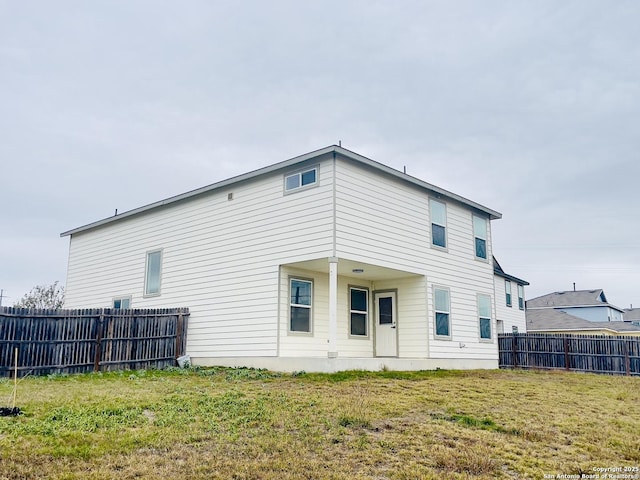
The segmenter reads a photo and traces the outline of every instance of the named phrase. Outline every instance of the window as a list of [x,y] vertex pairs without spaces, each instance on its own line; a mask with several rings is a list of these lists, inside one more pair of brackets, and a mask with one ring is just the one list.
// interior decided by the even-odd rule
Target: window
[[512,326],[512,332],[513,334],[517,334],[518,332],[518,326]]
[[487,259],[487,220],[484,218],[478,217],[474,215],[473,218],[473,228],[475,240],[475,254],[476,258]]
[[479,323],[480,335],[480,340],[489,340],[492,338],[491,329],[491,296],[479,294],[477,298]]
[[430,200],[430,212],[432,236],[432,245],[439,247],[446,248],[447,244],[446,239],[446,207],[444,203],[431,199]]
[[131,304],[131,297],[123,297],[119,298],[114,298],[113,301],[113,308],[116,309],[129,309]]
[[308,186],[313,185],[317,183],[317,167],[313,167],[313,168],[285,176],[285,191],[287,192],[298,189]]
[[162,250],[158,250],[156,251],[147,252],[146,261],[145,286],[145,295],[160,295],[161,274],[162,254]]
[[312,281],[293,278],[290,281],[290,332],[296,332],[311,333],[312,305]]
[[450,307],[449,290],[442,288],[434,288],[435,331],[435,337],[444,337],[451,338],[450,325]]
[[368,336],[368,290],[363,288],[354,287],[350,287],[350,327],[349,334],[352,336]]
[[524,296],[524,288],[522,285],[518,285],[518,305],[520,310],[524,310],[525,309]]
[[512,304],[512,303],[511,282],[509,280],[505,280],[505,286],[506,306],[511,308]]

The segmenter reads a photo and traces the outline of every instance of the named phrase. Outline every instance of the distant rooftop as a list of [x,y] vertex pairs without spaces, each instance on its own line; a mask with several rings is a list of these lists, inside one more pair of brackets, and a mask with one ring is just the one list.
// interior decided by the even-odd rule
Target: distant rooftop
[[605,295],[602,289],[588,290],[567,291],[555,292],[528,300],[526,304],[528,309],[545,308],[578,307],[607,306],[622,312],[623,310],[608,303]]
[[579,318],[559,310],[549,309],[541,309],[537,310],[526,310],[527,332],[534,333],[538,331],[564,331],[575,330],[586,331],[593,330],[594,332],[606,329],[619,333],[634,332],[640,332],[640,326],[630,322],[593,322]]

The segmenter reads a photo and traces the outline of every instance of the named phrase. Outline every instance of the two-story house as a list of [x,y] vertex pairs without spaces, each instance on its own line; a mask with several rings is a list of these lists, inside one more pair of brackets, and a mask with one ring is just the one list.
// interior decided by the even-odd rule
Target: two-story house
[[187,350],[194,364],[261,367],[284,371],[331,371],[354,369],[498,368],[498,352],[491,221],[502,217],[498,212],[343,148],[331,146],[62,233],[70,238],[65,307],[72,308],[111,306],[119,308],[190,307]]

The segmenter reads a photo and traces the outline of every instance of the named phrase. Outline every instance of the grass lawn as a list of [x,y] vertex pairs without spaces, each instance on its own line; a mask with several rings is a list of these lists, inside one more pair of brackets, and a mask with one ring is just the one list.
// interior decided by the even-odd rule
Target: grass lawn
[[[510,371],[441,371],[406,373],[398,372],[280,375],[256,369],[195,369],[26,378],[18,384],[17,404],[25,413],[17,417],[0,417],[0,478],[116,479],[145,478],[301,479],[542,478],[546,475],[596,474],[595,468],[640,466],[640,378],[600,376],[586,374]],[[13,382],[0,379],[0,406],[10,406]]]

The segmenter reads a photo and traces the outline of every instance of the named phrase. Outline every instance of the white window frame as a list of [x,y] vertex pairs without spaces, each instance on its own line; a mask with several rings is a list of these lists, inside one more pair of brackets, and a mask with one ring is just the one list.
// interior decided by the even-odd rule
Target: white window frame
[[[112,302],[112,308],[117,309],[130,309],[131,307],[132,297],[130,294],[129,296],[125,296],[113,297]],[[127,301],[128,305],[125,307],[119,306],[121,307],[116,307],[116,302],[120,302],[121,305],[123,301]]]
[[[365,287],[358,286],[352,285],[348,285],[349,305],[349,310],[348,333],[349,338],[360,339],[368,339],[370,330],[369,323],[370,298],[369,289]],[[363,311],[359,310],[355,310],[352,305],[352,290],[364,291],[366,296],[366,301],[365,305],[367,310]],[[352,314],[359,314],[365,316],[365,335],[352,334]]]
[[[160,296],[161,294],[163,262],[163,249],[154,249],[146,252],[144,288],[144,297],[151,297]],[[155,254],[159,254],[159,268],[158,277],[157,284],[158,282],[158,287],[157,291],[149,292],[149,287],[150,273],[151,273],[149,269],[150,265],[150,257]]]
[[[431,247],[442,250],[447,251],[448,247],[448,243],[447,214],[447,206],[445,202],[431,198],[429,200],[429,211],[431,223],[431,230],[430,234],[431,238]],[[441,226],[444,230],[444,246],[438,245],[434,243],[433,229],[433,225]],[[444,210],[444,224],[435,221],[434,217],[434,213],[433,206],[436,204],[441,205]]]
[[518,287],[518,305],[520,310],[525,310],[524,291],[524,286],[519,284]]
[[[491,296],[484,294],[477,294],[477,307],[478,329],[479,342],[493,343],[494,334],[493,333],[492,307],[491,300]],[[489,320],[489,337],[482,337],[482,320]],[[489,316],[482,314],[481,309],[481,298],[486,299],[488,305],[489,311]]]
[[[296,276],[289,276],[288,301],[289,306],[288,311],[288,324],[287,326],[288,334],[304,336],[313,336],[313,310],[314,288],[314,283],[313,279]],[[292,285],[294,281],[296,281],[310,284],[310,298],[309,305],[292,303]],[[309,331],[295,330],[292,329],[292,317],[291,313],[293,308],[304,308],[309,310]]]
[[[298,170],[284,175],[284,179],[283,183],[284,193],[287,194],[303,190],[317,186],[319,182],[319,165],[314,165],[314,166]],[[303,176],[308,173],[313,171],[315,172],[314,177],[314,181],[303,185]],[[293,178],[297,178],[298,180],[297,185],[289,188],[288,185],[288,181]]]
[[[488,262],[489,254],[488,235],[489,237],[489,223],[487,219],[483,217],[473,214],[472,217],[473,239],[473,243],[474,257],[478,260]],[[476,239],[484,240],[485,250],[485,257],[477,256],[478,250],[476,244]],[[483,221],[485,226],[484,231],[484,237],[482,236],[482,232],[476,232],[476,221]]]
[[511,281],[507,279],[505,279],[505,298],[506,306],[508,307],[512,307],[512,294]]
[[[442,340],[452,340],[452,331],[451,308],[451,293],[449,287],[437,286],[433,286],[433,299],[434,315],[433,319],[434,321],[433,325],[434,329],[434,338]],[[448,335],[444,335],[438,334],[437,325],[438,313],[447,315],[448,325]],[[445,310],[437,308],[436,295],[436,291],[442,291],[446,292],[447,296],[447,309]]]

